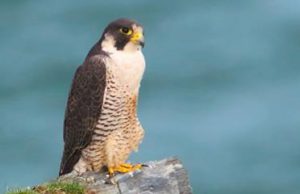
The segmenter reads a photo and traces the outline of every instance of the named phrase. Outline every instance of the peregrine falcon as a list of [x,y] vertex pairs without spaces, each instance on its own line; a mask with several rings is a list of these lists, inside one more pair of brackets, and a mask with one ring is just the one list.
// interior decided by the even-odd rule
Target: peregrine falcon
[[132,151],[136,151],[144,136],[144,131],[137,117],[137,103],[140,84],[145,68],[145,62],[142,50],[144,43],[144,35],[142,26],[133,20],[125,19],[119,19],[110,23],[105,29],[100,39],[91,49],[87,55],[82,65],[80,65],[76,71],[68,98],[64,122],[64,149],[59,174],[62,175],[74,171],[79,174],[89,171],[99,171],[103,167],[107,167],[109,174],[112,175],[116,172],[127,172],[132,171],[141,167],[141,165],[133,165],[125,163]]

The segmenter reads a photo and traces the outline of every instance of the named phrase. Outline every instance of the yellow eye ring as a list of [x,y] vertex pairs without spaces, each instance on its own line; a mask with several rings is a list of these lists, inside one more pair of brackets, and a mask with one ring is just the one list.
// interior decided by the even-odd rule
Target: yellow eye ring
[[121,29],[120,27],[120,32],[123,34],[127,35],[131,35],[132,34],[132,30],[126,27],[122,27]]

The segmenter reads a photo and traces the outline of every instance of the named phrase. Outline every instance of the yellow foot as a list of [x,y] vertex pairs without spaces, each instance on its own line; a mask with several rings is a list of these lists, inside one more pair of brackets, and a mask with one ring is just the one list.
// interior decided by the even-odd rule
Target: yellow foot
[[141,169],[142,165],[143,164],[138,164],[134,165],[126,163],[122,164],[118,166],[113,167],[109,167],[108,169],[110,176],[114,175],[115,172],[123,173],[132,172],[136,170]]

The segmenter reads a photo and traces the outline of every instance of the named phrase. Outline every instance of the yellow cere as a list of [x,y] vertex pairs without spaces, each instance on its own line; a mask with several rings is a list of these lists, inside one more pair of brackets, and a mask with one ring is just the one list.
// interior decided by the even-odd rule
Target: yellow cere
[[131,39],[131,41],[138,41],[142,39],[143,35],[141,32],[136,32],[138,33],[134,33]]

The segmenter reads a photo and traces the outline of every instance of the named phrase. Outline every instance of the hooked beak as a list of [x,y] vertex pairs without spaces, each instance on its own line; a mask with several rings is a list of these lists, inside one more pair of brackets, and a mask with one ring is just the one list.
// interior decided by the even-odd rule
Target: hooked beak
[[145,44],[144,41],[144,37],[142,32],[138,31],[136,33],[135,31],[130,39],[130,41],[134,43],[135,44],[141,45],[143,48]]

